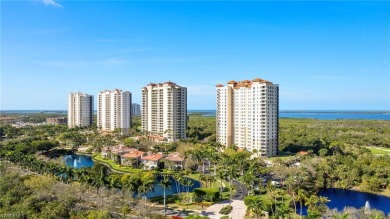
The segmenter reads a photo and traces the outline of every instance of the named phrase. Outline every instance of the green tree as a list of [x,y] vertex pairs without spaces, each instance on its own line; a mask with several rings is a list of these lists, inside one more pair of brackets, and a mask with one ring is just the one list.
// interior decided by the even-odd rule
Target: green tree
[[259,196],[254,196],[254,198],[249,200],[248,206],[247,206],[249,211],[251,211],[255,214],[255,218],[257,219],[260,215],[263,209],[263,202]]
[[166,189],[169,189],[171,185],[171,182],[169,176],[165,175],[164,174],[162,181],[161,179],[160,184],[163,189],[164,205],[164,215],[166,215]]

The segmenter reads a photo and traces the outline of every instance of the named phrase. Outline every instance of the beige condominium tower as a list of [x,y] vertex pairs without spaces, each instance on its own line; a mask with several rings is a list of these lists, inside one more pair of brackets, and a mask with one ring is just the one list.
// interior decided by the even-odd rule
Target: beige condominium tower
[[68,96],[68,127],[70,128],[77,127],[75,126],[83,127],[92,125],[93,121],[93,97],[94,96],[79,92],[77,93],[70,93]]
[[151,83],[142,88],[142,108],[141,106],[142,127],[143,131],[150,135],[154,135],[162,137],[169,141],[174,141],[186,138],[187,118],[187,88],[178,85],[172,82],[166,82],[157,84]]
[[233,81],[229,81],[226,86],[219,84],[217,86],[217,109],[216,113],[217,119],[217,141],[222,144],[228,146],[233,144],[239,147],[255,153],[256,156],[268,157],[277,155],[279,121],[278,123],[279,101],[279,86],[268,81],[257,78],[253,80]]
[[97,125],[100,130],[104,132],[111,132],[117,129],[120,129],[122,133],[127,133],[130,127],[131,121],[131,114],[132,96],[129,91],[124,91],[117,89],[110,91],[108,90],[102,91],[98,93],[97,114]]

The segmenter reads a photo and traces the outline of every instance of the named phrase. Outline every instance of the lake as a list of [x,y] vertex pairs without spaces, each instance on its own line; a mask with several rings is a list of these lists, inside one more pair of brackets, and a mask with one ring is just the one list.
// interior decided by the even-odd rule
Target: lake
[[[334,188],[329,188],[331,189],[327,189],[321,190],[318,194],[319,196],[323,196],[327,197],[331,201],[326,204],[331,210],[335,208],[341,211],[344,207],[349,206],[354,207],[358,209],[364,207],[367,200],[369,202],[371,209],[377,209],[383,211],[385,215],[390,214],[390,197],[389,197],[362,192],[351,190],[338,189]],[[303,209],[303,214],[307,215],[307,208],[305,205]],[[299,214],[299,206],[297,211]]]
[[[63,157],[66,165],[74,168],[91,167],[94,165],[94,162],[90,156],[82,155],[67,155]],[[179,186],[176,182],[172,177],[170,177],[171,185],[169,189],[166,189],[166,195],[169,195],[176,194],[180,191],[181,192],[185,192],[185,187],[179,184]],[[163,195],[163,189],[159,184],[162,178],[163,177],[159,176],[158,175],[156,183],[153,189],[153,191],[151,191],[146,194],[146,197],[150,198]],[[198,181],[191,179],[193,184],[194,185],[189,188],[189,192],[191,192],[196,188],[200,188],[202,184]]]
[[[280,110],[279,114],[279,118],[307,118],[323,120],[349,119],[357,119],[380,120],[390,120],[390,111],[372,110],[366,111],[368,110]],[[68,112],[64,110],[53,111],[47,110],[1,110],[0,113],[5,114],[30,114],[43,113],[47,114],[50,113],[61,114],[65,114]],[[216,110],[188,110],[188,115],[194,114],[198,114],[202,116],[209,117],[216,117]],[[96,112],[93,113],[96,114]]]
[[[178,194],[178,192],[186,192],[185,188],[183,185],[177,184],[175,180],[171,177],[170,178],[171,185],[169,189],[166,189],[166,193],[167,197],[169,195]],[[160,186],[159,183],[162,179],[164,177],[159,176],[158,175],[156,184],[154,187],[153,191],[148,192],[146,195],[149,198],[160,196],[163,196],[163,187]],[[201,183],[199,181],[192,179],[191,180],[194,186],[189,187],[189,192],[192,192],[195,188],[199,188],[201,187]]]
[[68,155],[64,156],[65,165],[73,167],[78,169],[84,167],[92,167],[94,164],[94,162],[90,156],[80,155]]

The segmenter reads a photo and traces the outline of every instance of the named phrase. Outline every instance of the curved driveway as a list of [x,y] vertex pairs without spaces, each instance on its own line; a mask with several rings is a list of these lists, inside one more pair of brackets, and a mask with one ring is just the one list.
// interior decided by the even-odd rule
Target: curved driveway
[[233,185],[236,187],[236,192],[233,196],[232,199],[235,200],[245,200],[243,199],[247,196],[248,192],[247,188],[246,188],[245,184],[243,184],[236,180],[232,180]]
[[[244,198],[247,194],[247,190],[245,185],[235,180],[232,180],[232,182],[235,186],[236,188],[236,192],[233,196],[231,205],[233,206],[233,210],[232,211],[229,215],[230,218],[237,219],[244,219],[246,212],[246,207],[243,200]],[[229,204],[229,200],[225,200],[225,201],[220,202],[210,206],[206,210],[201,212],[201,215],[209,217],[213,219],[218,219],[225,215],[219,214],[219,210],[223,207]]]

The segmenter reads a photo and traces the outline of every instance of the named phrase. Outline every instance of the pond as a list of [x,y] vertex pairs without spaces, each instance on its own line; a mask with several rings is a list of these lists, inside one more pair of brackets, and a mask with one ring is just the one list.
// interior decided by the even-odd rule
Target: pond
[[94,164],[94,162],[90,156],[80,155],[68,155],[64,156],[65,165],[76,168],[88,167],[92,167]]
[[[64,160],[67,166],[74,167],[74,168],[91,167],[94,165],[94,162],[90,156],[82,155],[66,155],[65,157],[64,155]],[[166,192],[167,197],[169,195],[176,194],[179,192],[185,192],[186,190],[184,186],[179,184],[171,177],[170,176],[171,185],[169,189],[167,187]],[[162,178],[163,177],[159,176],[158,175],[156,183],[153,189],[154,190],[149,192],[145,195],[149,198],[150,198],[163,195],[163,189],[159,184]],[[192,192],[195,188],[199,188],[202,184],[198,181],[191,179],[192,181],[193,186],[189,187],[189,192]]]
[[[340,211],[344,209],[344,207],[350,206],[359,209],[365,206],[367,200],[368,201],[371,209],[377,209],[383,211],[386,215],[390,213],[390,197],[389,197],[362,192],[351,190],[338,189],[334,188],[331,188],[322,190],[317,194],[320,196],[325,196],[331,201],[326,204],[331,210],[335,208]],[[307,214],[307,208],[306,205],[303,209],[303,214]],[[297,211],[299,214],[299,206]]]
[[[180,192],[186,192],[186,188],[175,180],[171,177],[170,176],[171,187],[166,189],[166,195],[178,194]],[[157,177],[157,181],[153,189],[154,190],[149,192],[145,195],[149,198],[160,196],[163,196],[163,189],[159,184],[163,177],[159,176]],[[199,188],[201,187],[201,183],[198,181],[193,179],[189,179],[191,180],[193,185],[189,187],[189,192],[192,192],[195,188]]]

